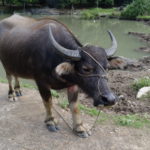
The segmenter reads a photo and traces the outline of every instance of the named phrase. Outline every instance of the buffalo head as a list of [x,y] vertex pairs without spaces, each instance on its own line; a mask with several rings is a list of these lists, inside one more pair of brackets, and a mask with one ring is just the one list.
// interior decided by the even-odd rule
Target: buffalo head
[[59,44],[55,39],[52,32],[51,27],[50,25],[49,27],[49,36],[52,43],[55,48],[59,53],[65,57],[70,59],[71,61],[70,62],[66,62],[59,64],[56,68],[56,73],[63,79],[74,84],[76,84],[86,93],[91,97],[93,98],[94,102],[94,106],[104,105],[105,106],[114,105],[117,99],[117,98],[111,91],[107,83],[107,76],[106,71],[108,67],[108,57],[109,57],[115,53],[117,48],[117,43],[115,38],[111,32],[112,31],[108,31],[112,41],[112,47],[108,49],[104,49],[100,47],[96,46],[89,45],[81,47],[79,47],[75,50],[67,49]]

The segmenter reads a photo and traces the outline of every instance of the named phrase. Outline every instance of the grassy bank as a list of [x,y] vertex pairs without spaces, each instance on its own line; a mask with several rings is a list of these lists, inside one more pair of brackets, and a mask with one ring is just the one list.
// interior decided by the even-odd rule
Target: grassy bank
[[98,8],[92,8],[90,9],[86,9],[82,10],[80,14],[82,19],[98,19],[102,17],[119,17],[120,16],[120,12],[115,8],[108,9]]
[[[109,123],[120,126],[123,126],[135,128],[141,128],[146,127],[150,128],[150,115],[148,114],[130,114],[126,115],[113,113],[106,113],[102,111],[100,111],[100,116],[98,120],[98,123],[101,124],[105,124]],[[79,104],[79,107],[82,113],[87,114],[93,117],[95,117],[99,114],[99,110],[94,107],[92,108],[86,106],[82,104]],[[58,92],[54,90],[51,90],[52,94],[52,96],[57,98],[60,97],[61,97],[61,99],[58,104],[61,108],[67,110],[68,108],[68,101],[66,99],[62,100],[63,95],[58,94]],[[140,87],[145,83],[145,79],[141,79],[143,80],[138,80],[138,82],[134,83],[133,87],[136,89]],[[36,86],[30,85],[32,84],[27,84],[21,83],[21,86],[26,88],[35,89],[36,89]],[[7,80],[0,78],[0,82],[3,83],[7,83]]]
[[121,10],[120,12],[118,8],[110,8],[106,9],[100,8],[91,8],[89,9],[85,9],[80,12],[80,18],[83,19],[100,19],[101,17],[116,18],[130,20],[145,21],[150,21],[150,15],[140,15],[135,18],[125,18],[121,16]]
[[[130,127],[137,128],[141,128],[146,127],[150,128],[150,115],[146,114],[141,115],[137,114],[130,114],[126,115],[118,114],[112,114],[108,113],[110,114],[101,111],[100,114],[100,116],[98,120],[98,123],[102,124],[103,123],[111,123],[116,125]],[[95,117],[99,114],[99,110],[98,110],[95,108],[90,108],[84,105],[80,104],[79,103],[79,107],[82,113],[83,111],[84,113],[89,115],[93,117]],[[66,100],[62,100],[64,101],[60,101],[59,104],[60,107],[67,110],[68,108],[68,101]]]

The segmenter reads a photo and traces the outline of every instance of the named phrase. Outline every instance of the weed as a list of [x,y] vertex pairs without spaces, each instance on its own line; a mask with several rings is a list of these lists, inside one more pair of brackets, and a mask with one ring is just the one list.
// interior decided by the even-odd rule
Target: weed
[[64,109],[68,109],[67,108],[69,104],[67,100],[61,100],[63,101],[59,102],[60,107]]
[[0,82],[3,83],[8,83],[7,80],[0,77]]
[[150,15],[148,16],[138,16],[137,19],[146,20],[150,20]]
[[143,87],[150,86],[150,78],[149,77],[145,77],[134,81],[133,85],[132,83],[132,88],[137,91]]
[[[98,110],[95,108],[90,108],[82,104],[79,104],[79,107],[80,111],[81,111],[91,116],[97,116],[99,114],[99,110]],[[98,120],[99,124],[100,123],[107,121],[109,118],[110,120],[110,116],[107,114],[103,112],[100,112],[100,116]],[[67,108],[69,104],[67,100],[62,100],[64,101],[59,102],[60,107],[64,109],[68,109]]]
[[117,124],[123,126],[125,126],[137,128],[141,128],[145,126],[149,126],[150,128],[150,119],[146,116],[142,116],[135,114],[131,115],[121,115],[115,118],[116,125]]

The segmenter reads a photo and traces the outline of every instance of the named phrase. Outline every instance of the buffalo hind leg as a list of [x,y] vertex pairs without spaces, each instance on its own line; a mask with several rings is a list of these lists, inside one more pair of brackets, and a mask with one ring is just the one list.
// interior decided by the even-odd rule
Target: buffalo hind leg
[[20,89],[20,85],[18,77],[15,77],[15,84],[14,89],[16,96],[19,96],[17,97],[22,96],[22,93]]
[[6,75],[8,82],[9,86],[8,97],[9,101],[13,102],[11,101],[17,101],[17,98],[14,91],[12,82],[13,80],[12,74],[11,76],[9,73],[6,73]]
[[41,96],[43,100],[44,105],[46,110],[46,117],[45,122],[47,127],[49,131],[56,132],[58,130],[59,130],[57,123],[57,121],[52,114],[52,98],[49,88],[42,83],[37,83],[38,88]]
[[69,87],[68,90],[68,94],[69,106],[72,114],[73,124],[73,130],[77,136],[78,135],[80,137],[85,138],[89,136],[90,134],[90,133],[84,126],[80,117],[80,112],[78,106],[78,99],[77,101],[78,93],[78,87],[76,86],[71,86],[73,87]]

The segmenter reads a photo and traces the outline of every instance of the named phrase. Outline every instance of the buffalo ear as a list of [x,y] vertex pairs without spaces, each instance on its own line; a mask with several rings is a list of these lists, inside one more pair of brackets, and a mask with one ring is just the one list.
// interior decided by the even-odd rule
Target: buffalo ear
[[55,71],[59,76],[68,74],[74,72],[74,65],[71,64],[67,62],[63,62],[65,63],[62,63],[57,66],[56,65]]

